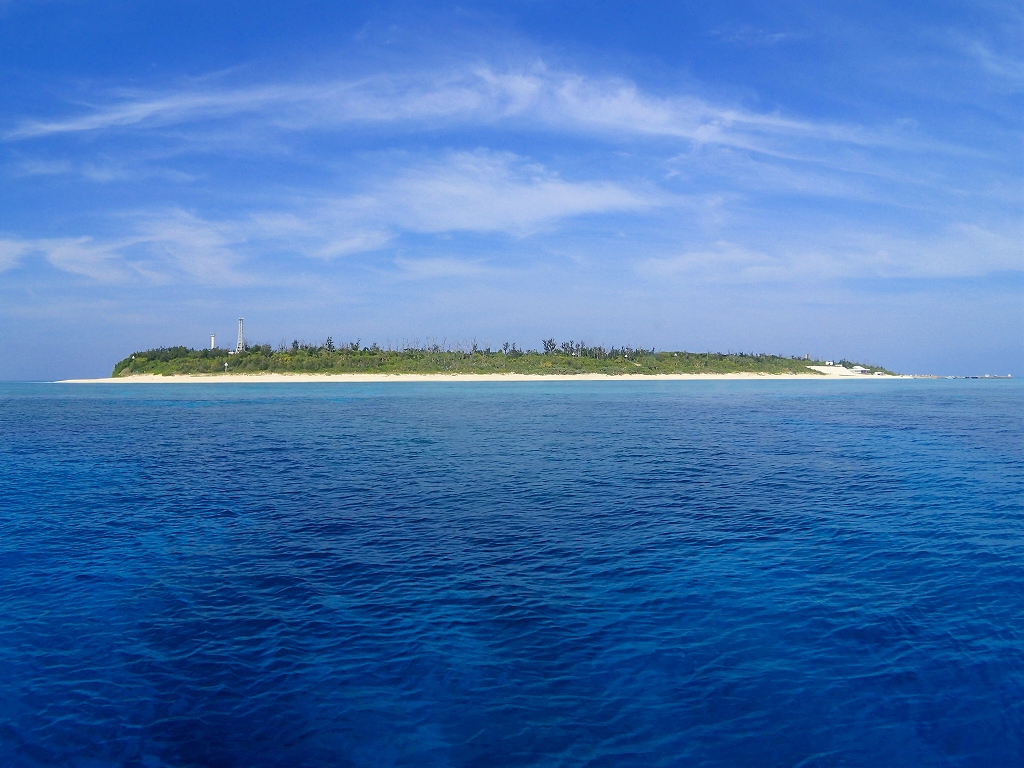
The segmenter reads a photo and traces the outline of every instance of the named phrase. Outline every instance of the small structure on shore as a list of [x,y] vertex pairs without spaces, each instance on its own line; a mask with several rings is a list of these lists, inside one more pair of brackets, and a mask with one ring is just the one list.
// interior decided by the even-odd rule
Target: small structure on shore
[[243,333],[243,318],[238,318],[238,336],[235,350],[228,354],[237,354],[245,351],[245,347]]

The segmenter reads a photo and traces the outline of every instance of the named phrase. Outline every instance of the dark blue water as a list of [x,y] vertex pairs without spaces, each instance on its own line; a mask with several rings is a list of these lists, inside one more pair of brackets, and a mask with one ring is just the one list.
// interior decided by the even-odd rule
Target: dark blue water
[[1024,386],[1008,381],[109,386],[7,385],[0,387],[0,764],[7,766],[752,766],[1011,766],[1024,762]]

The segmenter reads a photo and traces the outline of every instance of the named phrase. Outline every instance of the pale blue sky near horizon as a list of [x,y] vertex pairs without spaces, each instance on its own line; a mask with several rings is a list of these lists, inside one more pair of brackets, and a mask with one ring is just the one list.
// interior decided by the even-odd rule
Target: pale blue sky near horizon
[[762,352],[860,360],[911,373],[1024,375],[1024,7],[1019,3],[583,3],[104,2],[0,0],[0,381],[105,375],[126,353],[155,346],[232,344],[239,315],[251,340],[471,341],[537,347],[548,337],[671,349]]

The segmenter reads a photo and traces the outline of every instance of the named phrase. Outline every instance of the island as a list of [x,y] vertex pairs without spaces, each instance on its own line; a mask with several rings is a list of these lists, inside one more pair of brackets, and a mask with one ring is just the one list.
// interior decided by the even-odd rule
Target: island
[[242,344],[235,351],[220,348],[198,349],[179,346],[138,351],[118,362],[111,373],[114,380],[135,377],[216,377],[269,374],[343,375],[347,374],[483,376],[600,376],[738,375],[824,377],[831,375],[867,376],[896,374],[882,367],[846,361],[821,361],[803,357],[748,353],[661,351],[649,348],[589,346],[581,342],[545,340],[541,350],[519,348],[516,344],[504,343],[500,349],[482,348],[474,344],[461,348],[433,344],[397,349],[383,348],[376,344],[363,345],[358,341],[337,346],[330,337],[323,345],[294,342],[290,345]]

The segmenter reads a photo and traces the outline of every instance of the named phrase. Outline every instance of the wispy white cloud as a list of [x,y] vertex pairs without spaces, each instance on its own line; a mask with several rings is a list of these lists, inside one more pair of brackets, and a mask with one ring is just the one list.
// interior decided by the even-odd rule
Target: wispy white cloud
[[88,180],[100,183],[119,182],[123,181],[132,182],[153,178],[161,179],[177,183],[188,183],[196,180],[198,176],[169,168],[154,166],[126,164],[113,160],[98,163],[86,162],[72,169],[72,172],[77,173]]
[[[213,220],[177,208],[123,215],[123,235],[107,238],[0,239],[0,270],[12,268],[29,253],[40,252],[54,267],[106,283],[144,282],[157,284],[181,282],[203,285],[243,285],[263,282],[303,269],[295,259],[330,259],[386,249],[406,234],[436,236],[460,233],[500,233],[516,239],[580,215],[641,212],[656,206],[680,205],[665,195],[648,195],[604,182],[569,182],[541,167],[509,154],[480,152],[451,154],[443,161],[422,163],[358,194],[296,201],[288,211],[272,210]],[[956,278],[1024,270],[1024,250],[1018,232],[963,222],[924,238],[857,230],[809,232],[770,248],[725,239],[696,249],[633,261],[636,272],[650,279],[740,283],[809,282],[839,278]],[[390,257],[400,273],[413,278],[444,276],[468,278],[493,272],[484,260],[457,252],[424,258]]]
[[14,168],[14,175],[19,176],[50,176],[66,174],[72,171],[73,167],[69,161],[65,160],[54,160],[26,158],[17,163]]
[[490,267],[480,260],[470,260],[451,257],[433,257],[413,259],[399,257],[394,260],[403,277],[414,279],[456,278],[475,278],[487,275],[498,274],[499,270]]
[[790,31],[769,31],[747,25],[732,27],[722,28],[709,31],[708,36],[733,44],[751,46],[772,46],[806,39],[807,34]]
[[[701,205],[648,188],[629,188],[606,181],[571,181],[514,154],[478,151],[409,162],[390,177],[372,180],[362,189],[347,195],[313,194],[278,198],[276,206],[214,218],[178,208],[149,209],[116,216],[103,227],[119,231],[118,235],[34,240],[7,239],[0,248],[0,270],[17,265],[29,252],[39,252],[55,267],[102,283],[173,284],[240,286],[279,281],[318,267],[302,260],[329,260],[409,245],[404,235],[425,235],[436,239],[413,241],[431,253],[446,251],[443,235],[467,233],[519,238],[563,229],[573,217],[609,214],[643,215],[660,208],[673,220],[684,209],[708,235],[734,239],[670,255],[640,260],[636,270],[653,279],[746,283],[825,279],[844,276],[973,275],[1021,267],[1019,246],[1014,252],[1013,237],[966,225],[952,229],[942,238],[914,239],[858,232],[828,233],[828,246],[812,243],[808,234],[783,236],[788,249],[759,247],[757,237],[737,245],[737,211],[724,211],[721,198],[709,198]],[[464,248],[463,241],[442,257],[389,256],[378,264],[394,264],[400,276],[411,279],[484,277],[494,268]],[[859,189],[829,189],[830,179],[767,168],[756,172],[749,185],[858,197]],[[641,239],[627,241],[629,249],[663,250]],[[500,240],[486,246],[492,254],[505,252]],[[599,248],[591,255],[599,262],[609,255]],[[655,239],[673,235],[662,228]],[[724,162],[716,153],[712,163]]]
[[279,86],[193,93],[185,92],[157,96],[129,91],[121,91],[118,98],[110,102],[93,105],[91,111],[76,117],[49,121],[41,120],[28,120],[5,136],[10,140],[41,137],[58,134],[91,132],[144,125],[159,126],[178,124],[258,111],[287,102],[298,103],[303,101],[305,89]]
[[106,240],[96,240],[91,237],[84,236],[75,238],[48,238],[25,242],[26,250],[42,252],[49,263],[60,270],[84,276],[101,283],[124,283],[146,274],[146,270],[127,253],[136,242],[132,239]]
[[539,164],[527,162],[510,153],[479,152],[452,153],[438,161],[415,164],[391,178],[378,181],[359,194],[339,197],[321,197],[302,202],[301,211],[258,213],[242,226],[256,236],[300,245],[303,254],[327,258],[383,248],[402,232],[429,234],[465,232],[498,233],[521,237],[572,217],[617,212],[638,212],[663,203],[668,197],[651,192],[633,190],[605,181],[566,181]]
[[979,40],[960,36],[954,36],[956,43],[961,50],[975,60],[984,70],[1010,85],[1013,90],[1024,90],[1024,59],[1014,57],[996,52],[989,46]]
[[[352,229],[337,236],[327,239],[323,245],[312,250],[307,255],[324,259],[333,259],[357,253],[381,250],[389,245],[394,240],[394,235],[389,232],[378,230],[364,230]],[[304,222],[300,228],[308,230],[308,224]]]
[[445,162],[411,170],[387,185],[388,200],[384,205],[400,226],[419,232],[469,231],[478,232],[500,231],[521,235],[554,221],[574,216],[649,208],[657,202],[657,195],[637,193],[612,182],[567,182],[538,164],[524,163],[509,153],[479,152],[453,154]]
[[79,176],[88,180],[100,183],[128,181],[140,181],[145,179],[158,178],[179,183],[195,181],[197,177],[181,171],[152,164],[144,160],[124,159],[106,156],[99,156],[93,160],[73,162],[67,159],[59,159],[24,157],[10,165],[10,174],[15,177],[54,176]]
[[1024,247],[1018,233],[991,230],[974,224],[956,223],[929,237],[914,238],[883,232],[828,232],[770,250],[721,241],[703,249],[637,260],[634,267],[641,276],[655,280],[683,280],[704,283],[728,283],[819,282],[823,280],[859,278],[882,279],[905,279],[968,278],[1024,270]]
[[30,254],[39,254],[52,266],[62,271],[83,276],[95,282],[107,284],[165,284],[184,281],[202,284],[237,285],[253,282],[252,278],[235,269],[245,258],[234,250],[222,227],[181,211],[131,216],[125,234],[107,238],[88,236],[57,238],[8,238],[0,240],[0,271],[14,267]]
[[859,232],[848,235],[841,244],[846,264],[846,273],[852,276],[944,278],[970,277],[1009,271],[1024,271],[1024,238],[1019,223],[1012,229],[996,229],[969,222],[955,222],[931,236],[914,238],[909,236]]
[[208,285],[238,285],[253,282],[251,277],[240,270],[246,255],[238,248],[244,241],[238,236],[237,227],[231,223],[213,222],[202,219],[191,213],[177,210],[143,215],[136,220],[134,228],[137,234],[135,242],[153,264],[154,273],[164,275],[166,279],[180,277],[192,282]]
[[[214,221],[177,208],[120,215],[125,234],[107,239],[88,237],[0,241],[0,267],[10,268],[27,252],[39,251],[54,267],[107,283],[183,281],[200,284],[239,285],[256,281],[254,261],[261,261],[264,270],[276,259],[294,268],[293,257],[327,259],[383,249],[404,233],[431,235],[465,232],[498,233],[520,238],[574,216],[642,210],[665,201],[658,196],[634,191],[606,182],[568,182],[539,165],[506,153],[479,152],[450,154],[442,160],[417,164],[388,180],[375,183],[362,193],[346,196],[323,196],[293,201],[291,208],[252,212]],[[398,262],[406,272],[438,271],[442,268],[469,275],[471,260],[424,262],[414,268],[410,259]]]
[[706,249],[684,252],[667,256],[642,259],[636,265],[637,272],[642,276],[656,280],[683,278],[704,283],[728,279],[732,282],[754,282],[782,278],[790,272],[785,261],[779,258],[729,242],[719,242]]
[[866,146],[924,147],[922,139],[912,141],[898,131],[799,119],[772,112],[758,112],[689,95],[662,96],[646,93],[626,78],[590,77],[578,73],[554,70],[538,62],[530,67],[502,70],[483,65],[450,71],[411,75],[383,75],[364,79],[215,89],[204,85],[173,93],[123,92],[93,105],[84,115],[48,120],[27,120],[5,132],[6,141],[37,139],[53,135],[149,129],[202,123],[240,116],[270,129],[296,131],[332,129],[343,125],[413,123],[425,129],[455,125],[493,126],[606,135],[614,138],[657,137],[739,147],[772,154],[792,152],[779,142],[798,139]]
[[31,242],[15,238],[0,238],[0,273],[14,267],[20,262],[23,256],[29,252],[32,248]]
[[[870,182],[880,179],[890,182],[895,174],[892,170],[859,158],[856,163],[843,164],[839,157],[825,163],[789,163],[749,156],[730,147],[703,147],[667,159],[666,164],[670,169],[666,178],[682,177],[686,179],[696,176],[706,184],[718,184],[735,192],[797,194],[820,198],[877,199],[879,195]],[[919,179],[898,177],[901,183],[914,183]]]

